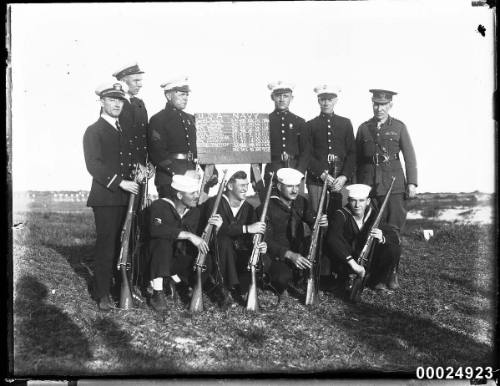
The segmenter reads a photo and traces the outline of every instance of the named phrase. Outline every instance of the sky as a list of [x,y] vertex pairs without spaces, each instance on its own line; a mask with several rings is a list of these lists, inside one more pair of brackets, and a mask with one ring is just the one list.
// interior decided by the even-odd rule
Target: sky
[[[190,113],[215,112],[245,112],[268,113],[274,109],[266,84],[276,80],[287,80],[296,84],[290,110],[308,120],[318,115],[319,109],[313,88],[320,83],[332,83],[341,89],[335,113],[350,118],[356,134],[358,126],[373,115],[369,88],[383,88],[397,91],[391,115],[407,124],[416,151],[419,177],[418,192],[491,192],[495,190],[493,101],[494,77],[494,42],[493,11],[487,7],[471,7],[471,1],[377,1],[358,2],[146,3],[117,3],[15,4],[10,6],[11,17],[12,121],[12,191],[35,190],[90,190],[91,178],[85,167],[82,140],[86,128],[98,119],[100,104],[93,90],[124,64],[137,61],[144,72],[144,86],[139,96],[144,100],[150,116],[163,109],[165,101],[160,84],[181,74],[189,77],[192,90],[186,111]],[[478,25],[486,27],[485,37],[477,31]]]

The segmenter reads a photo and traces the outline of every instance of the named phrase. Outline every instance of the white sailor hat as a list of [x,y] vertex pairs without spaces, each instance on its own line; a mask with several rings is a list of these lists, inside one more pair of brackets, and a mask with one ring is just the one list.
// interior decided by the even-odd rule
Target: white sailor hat
[[279,81],[272,82],[268,84],[268,89],[271,90],[272,94],[281,94],[283,93],[292,92],[295,86],[295,85],[289,82],[278,80]]
[[168,81],[160,85],[160,87],[164,89],[164,91],[170,91],[170,90],[186,92],[190,92],[191,90],[189,86],[188,77],[184,76],[182,77],[176,78]]
[[171,187],[176,190],[181,192],[190,193],[194,192],[199,190],[200,180],[191,174],[182,175],[178,174],[172,177],[172,182]]
[[95,91],[96,95],[102,98],[105,97],[117,98],[122,99],[126,99],[125,96],[124,86],[122,82],[114,80],[109,82],[103,83],[98,86]]
[[285,185],[299,185],[304,177],[304,175],[299,171],[295,169],[291,168],[281,168],[276,172],[278,182],[279,182]]
[[391,102],[392,100],[393,95],[397,95],[397,93],[396,92],[384,89],[371,89],[369,90],[372,94],[372,101],[376,103],[378,103],[385,104]]
[[367,198],[368,197],[371,190],[371,188],[369,185],[361,184],[354,184],[347,186],[345,189],[347,190],[349,199],[350,198],[359,199]]
[[117,79],[119,80],[128,75],[139,74],[143,74],[144,72],[139,67],[138,62],[133,62],[135,63],[130,63],[125,66],[123,66],[112,74]]
[[330,96],[337,97],[340,92],[339,88],[332,85],[324,84],[322,84],[317,86],[313,89],[315,93],[316,93],[318,97],[325,94]]

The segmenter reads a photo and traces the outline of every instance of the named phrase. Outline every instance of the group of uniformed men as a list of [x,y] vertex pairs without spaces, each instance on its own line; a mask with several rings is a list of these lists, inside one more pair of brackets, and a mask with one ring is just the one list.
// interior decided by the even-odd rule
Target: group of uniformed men
[[[377,240],[368,286],[375,290],[387,292],[399,287],[397,273],[401,251],[400,233],[406,220],[406,200],[415,196],[417,183],[416,158],[406,125],[389,115],[395,91],[371,89],[374,116],[360,126],[355,139],[351,121],[334,113],[339,91],[326,84],[314,88],[321,111],[319,115],[308,122],[288,110],[293,97],[293,85],[279,80],[268,85],[276,109],[269,114],[271,161],[265,168],[264,182],[274,184],[265,221],[259,221],[261,207],[255,209],[246,199],[250,178],[243,170],[229,176],[217,213],[211,217],[215,196],[198,206],[200,183],[197,161],[195,117],[185,112],[190,90],[187,78],[174,79],[161,85],[167,101],[165,107],[149,119],[143,101],[137,97],[143,81],[143,72],[135,62],[112,74],[117,80],[100,86],[96,91],[102,106],[99,119],[86,130],[83,141],[86,165],[93,178],[88,204],[94,211],[97,238],[95,255],[93,295],[100,310],[107,311],[115,306],[111,290],[129,194],[139,194],[141,186],[135,182],[131,173],[134,165],[151,162],[156,168],[155,183],[159,198],[149,207],[147,268],[145,276],[151,293],[149,303],[154,310],[161,311],[167,308],[167,292],[188,294],[193,283],[193,264],[198,251],[209,252],[204,280],[204,288],[220,306],[241,302],[249,283],[248,263],[254,233],[265,233],[264,241],[258,247],[262,254],[263,286],[272,290],[282,299],[303,296],[302,280],[311,263],[306,257],[308,240],[304,223],[312,226],[317,213],[323,183],[326,179],[331,202],[318,223],[325,231],[321,270],[326,288],[344,295],[350,274],[364,276],[366,272],[356,259],[369,234]],[[393,175],[396,179],[381,225],[370,229]],[[218,230],[209,244],[200,235],[208,222]],[[309,199],[299,193],[305,173]],[[342,188],[347,191],[347,205],[342,206]],[[216,172],[207,185],[217,185],[218,179]],[[404,156],[406,177],[399,158],[401,152]],[[276,172],[271,182],[270,173]]]

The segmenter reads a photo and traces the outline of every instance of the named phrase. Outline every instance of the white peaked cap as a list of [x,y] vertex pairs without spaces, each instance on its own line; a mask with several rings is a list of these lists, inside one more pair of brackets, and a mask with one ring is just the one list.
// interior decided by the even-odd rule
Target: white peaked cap
[[338,96],[341,90],[337,87],[329,84],[323,84],[316,86],[314,89],[314,91],[318,96],[322,94],[333,94],[336,96]]
[[361,184],[353,184],[348,186],[344,189],[346,189],[348,193],[348,197],[356,199],[361,199],[366,198],[370,195],[371,188],[369,185]]
[[282,168],[277,171],[277,178],[279,182],[284,184],[287,185],[299,185],[304,177],[304,174],[297,170],[292,168]]
[[294,84],[289,82],[278,80],[279,81],[272,82],[268,84],[268,89],[272,92],[274,92],[278,90],[288,90],[293,91],[293,90],[295,86]]
[[176,90],[189,92],[190,90],[188,77],[187,76],[183,76],[181,77],[175,78],[162,83],[160,87],[164,89],[164,91],[167,91],[175,89]]
[[199,190],[200,184],[200,179],[192,175],[179,175],[181,174],[172,176],[172,185],[171,183],[172,188],[178,191],[187,193],[191,193]]
[[99,85],[95,90],[95,94],[101,97],[113,97],[118,98],[125,99],[125,85],[123,82],[115,80],[111,80],[106,82]]

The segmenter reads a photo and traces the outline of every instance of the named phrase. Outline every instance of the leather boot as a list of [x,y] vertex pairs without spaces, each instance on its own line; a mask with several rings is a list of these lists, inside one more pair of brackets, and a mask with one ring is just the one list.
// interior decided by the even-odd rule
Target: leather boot
[[167,310],[167,303],[165,293],[161,290],[154,290],[153,295],[150,301],[151,306],[155,311],[160,312]]
[[112,299],[110,295],[109,294],[100,298],[98,302],[98,307],[100,311],[108,311],[114,308],[115,308],[114,302],[110,299]]
[[389,275],[389,278],[387,283],[387,287],[392,290],[399,289],[398,274],[396,266],[391,272]]
[[173,279],[169,277],[170,278],[165,278],[165,280],[169,290],[169,297],[175,302],[173,303],[177,303],[179,298],[179,293],[178,295],[176,283]]

